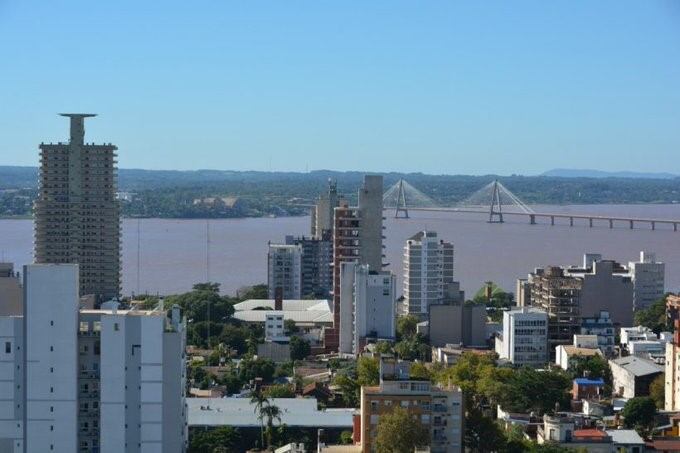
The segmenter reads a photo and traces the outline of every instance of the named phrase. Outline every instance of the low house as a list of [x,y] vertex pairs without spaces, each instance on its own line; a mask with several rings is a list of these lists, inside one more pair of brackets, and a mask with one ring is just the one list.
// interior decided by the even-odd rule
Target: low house
[[584,400],[600,399],[604,386],[604,380],[601,378],[596,379],[580,378],[573,379],[572,394],[574,400]]
[[586,348],[569,345],[558,345],[555,350],[556,352],[556,362],[562,369],[567,370],[570,368],[575,357],[583,357],[602,356],[602,352],[598,349],[594,348]]
[[664,368],[650,360],[634,356],[628,356],[608,361],[612,372],[614,392],[626,398],[630,398],[649,395],[649,387],[651,383],[655,378],[663,373]]

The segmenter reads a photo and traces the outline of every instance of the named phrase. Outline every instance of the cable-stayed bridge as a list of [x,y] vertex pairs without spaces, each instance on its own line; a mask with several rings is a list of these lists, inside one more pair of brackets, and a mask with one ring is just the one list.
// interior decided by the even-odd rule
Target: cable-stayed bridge
[[506,216],[527,218],[529,224],[546,223],[553,225],[560,221],[573,227],[575,223],[580,222],[590,227],[603,224],[613,228],[622,224],[631,229],[642,227],[650,228],[655,231],[658,225],[671,225],[674,231],[678,231],[679,220],[651,218],[641,218],[588,214],[555,213],[547,212],[536,212],[497,180],[489,183],[463,200],[450,206],[441,206],[431,198],[406,181],[402,179],[384,191],[383,204],[385,210],[394,210],[394,218],[409,218],[409,211],[423,211],[480,214],[488,214],[488,223],[503,223]]

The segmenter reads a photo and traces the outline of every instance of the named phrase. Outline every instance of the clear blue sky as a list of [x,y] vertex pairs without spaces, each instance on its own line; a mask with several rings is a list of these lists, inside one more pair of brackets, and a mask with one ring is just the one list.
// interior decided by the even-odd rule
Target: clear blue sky
[[87,123],[87,139],[117,143],[121,168],[294,170],[319,169],[445,173],[535,174],[554,167],[680,172],[680,1],[481,1],[280,1],[44,1],[0,0],[0,164],[37,165],[37,145],[42,141],[59,141],[67,137],[67,123],[56,112],[95,112],[101,115]]

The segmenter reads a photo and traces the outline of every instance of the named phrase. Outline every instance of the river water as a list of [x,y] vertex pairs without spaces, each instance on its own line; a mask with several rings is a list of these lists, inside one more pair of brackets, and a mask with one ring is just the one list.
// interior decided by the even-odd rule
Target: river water
[[[655,252],[658,259],[666,262],[666,285],[669,290],[680,290],[680,232],[673,232],[671,226],[658,225],[655,232],[646,225],[632,231],[623,223],[610,230],[605,221],[591,229],[581,220],[572,228],[564,218],[554,226],[547,224],[530,225],[524,218],[507,218],[504,224],[488,224],[483,215],[443,213],[411,213],[411,219],[393,219],[393,212],[385,212],[385,259],[398,276],[400,289],[403,246],[406,239],[422,229],[433,229],[445,240],[453,242],[455,250],[455,274],[469,297],[487,280],[492,280],[507,290],[514,291],[515,280],[540,266],[579,264],[583,253],[594,252],[625,263],[636,258],[641,250]],[[139,292],[170,294],[189,290],[194,283],[209,280],[221,283],[223,292],[232,294],[244,286],[267,281],[267,241],[282,241],[286,234],[300,235],[309,233],[309,217],[281,218],[226,219],[222,220],[128,219],[123,220],[123,288],[126,295]],[[544,212],[680,219],[680,205],[585,205],[534,207],[537,212]],[[17,268],[32,261],[32,220],[0,220],[0,261],[14,262]],[[207,258],[206,237],[209,228],[210,252]]]

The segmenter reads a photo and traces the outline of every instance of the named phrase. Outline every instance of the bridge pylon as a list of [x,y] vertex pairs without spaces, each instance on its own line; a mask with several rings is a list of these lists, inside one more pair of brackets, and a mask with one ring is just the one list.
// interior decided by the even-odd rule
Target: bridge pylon
[[489,214],[489,223],[504,223],[503,217],[501,199],[500,195],[499,184],[497,180],[495,180],[492,187],[493,187]]
[[[408,208],[407,207],[405,194],[404,187],[404,180],[401,178],[398,184],[398,188],[397,201],[395,211],[395,218],[409,218]],[[400,217],[400,212],[402,214]]]

